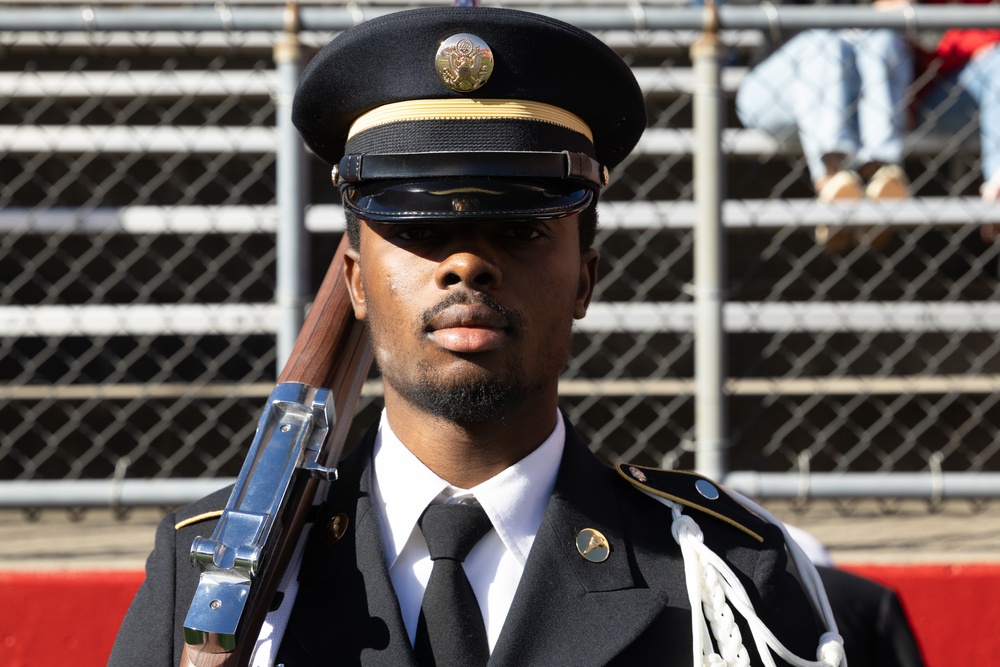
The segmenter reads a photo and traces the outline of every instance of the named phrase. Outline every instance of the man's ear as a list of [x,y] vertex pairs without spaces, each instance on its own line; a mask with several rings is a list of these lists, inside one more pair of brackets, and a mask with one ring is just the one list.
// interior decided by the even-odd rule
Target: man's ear
[[345,250],[344,263],[344,275],[349,292],[355,316],[360,321],[365,321],[367,313],[365,296],[361,279],[360,271],[359,250],[349,247]]
[[599,253],[595,248],[590,248],[581,253],[581,260],[579,282],[574,314],[574,319],[581,319],[585,316],[596,287],[599,261]]

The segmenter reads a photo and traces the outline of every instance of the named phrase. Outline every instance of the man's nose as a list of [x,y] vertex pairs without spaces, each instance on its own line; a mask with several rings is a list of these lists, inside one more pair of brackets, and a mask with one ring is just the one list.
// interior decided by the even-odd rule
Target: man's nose
[[484,291],[498,289],[502,283],[502,272],[498,263],[492,253],[481,243],[463,243],[461,248],[455,248],[439,265],[436,272],[437,285],[442,289],[461,284],[473,289]]

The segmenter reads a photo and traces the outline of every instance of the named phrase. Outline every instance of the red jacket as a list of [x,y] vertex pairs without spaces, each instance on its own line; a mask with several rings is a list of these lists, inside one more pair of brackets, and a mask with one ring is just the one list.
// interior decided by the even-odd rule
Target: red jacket
[[[980,48],[1000,41],[1000,29],[950,29],[945,32],[933,52],[924,54],[926,59],[921,69],[925,69],[933,64],[941,75],[963,68]],[[950,1],[956,4],[991,4],[992,0],[923,0],[929,4],[943,4]]]

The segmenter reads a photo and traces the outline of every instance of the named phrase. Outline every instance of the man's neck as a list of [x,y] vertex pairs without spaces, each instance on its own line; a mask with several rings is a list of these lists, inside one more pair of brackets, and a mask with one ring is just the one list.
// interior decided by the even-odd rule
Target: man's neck
[[489,479],[534,451],[553,431],[558,412],[556,399],[525,401],[526,405],[513,411],[501,420],[492,420],[470,425],[456,423],[436,415],[430,414],[395,394],[386,386],[385,400],[386,414],[390,426],[407,448],[425,465],[440,477],[458,488],[469,489]]

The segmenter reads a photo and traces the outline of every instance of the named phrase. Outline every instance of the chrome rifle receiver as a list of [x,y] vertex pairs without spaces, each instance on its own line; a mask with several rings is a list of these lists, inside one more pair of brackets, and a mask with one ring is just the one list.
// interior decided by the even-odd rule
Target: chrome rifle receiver
[[191,548],[191,562],[202,569],[198,586],[184,623],[184,642],[208,653],[225,653],[235,650],[245,615],[244,610],[257,578],[274,553],[280,533],[296,506],[295,497],[316,486],[296,484],[297,479],[336,480],[336,469],[326,465],[339,460],[340,452],[324,452],[324,446],[337,418],[331,391],[293,382],[277,384],[268,399],[249,452],[226,506],[210,539],[196,537]]

